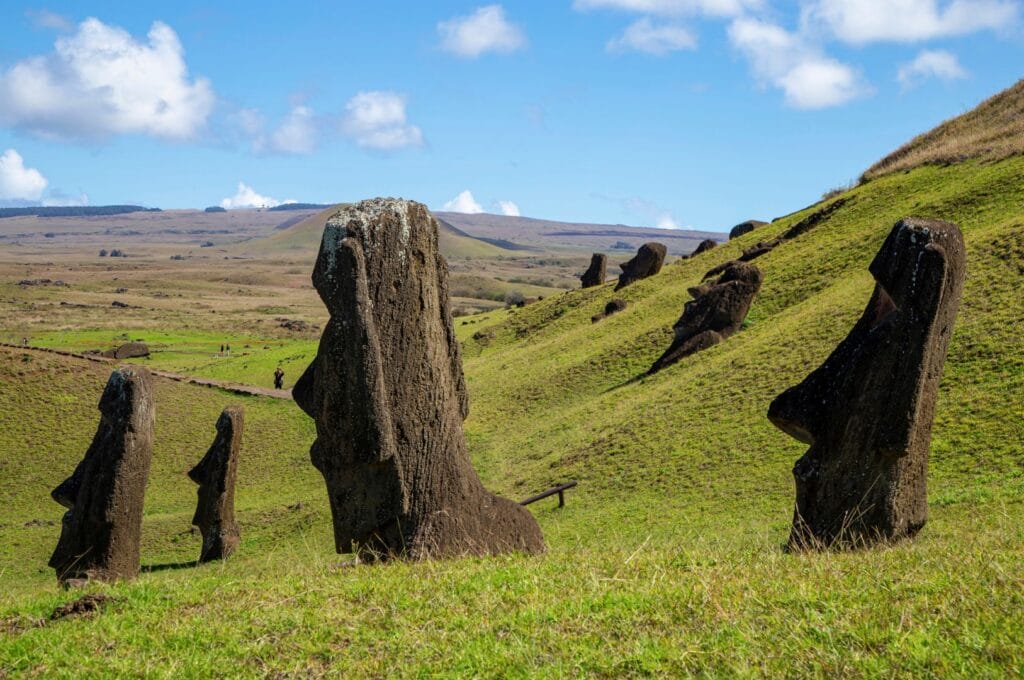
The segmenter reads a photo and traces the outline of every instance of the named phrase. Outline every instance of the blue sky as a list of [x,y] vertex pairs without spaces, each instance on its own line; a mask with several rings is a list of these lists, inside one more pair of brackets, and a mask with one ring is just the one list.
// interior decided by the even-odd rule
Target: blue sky
[[507,212],[552,219],[722,229],[748,218],[769,219],[809,204],[830,188],[844,184],[908,138],[968,109],[1022,77],[1024,1],[1016,0],[546,0],[542,2],[196,2],[53,2],[42,6],[6,1],[0,12],[0,203],[133,203],[163,207],[241,206],[287,200],[330,202],[385,195],[410,197],[437,208]]

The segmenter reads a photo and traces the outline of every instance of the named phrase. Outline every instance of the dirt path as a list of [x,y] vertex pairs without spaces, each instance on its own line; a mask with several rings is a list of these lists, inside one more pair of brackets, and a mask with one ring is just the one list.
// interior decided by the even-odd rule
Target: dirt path
[[[248,396],[262,396],[279,399],[292,400],[291,390],[280,390],[236,383],[183,375],[147,367],[152,375],[169,380],[200,386],[224,390],[236,394]],[[77,353],[47,348],[20,345],[0,342],[0,347],[4,347],[24,351],[53,354],[106,364],[119,365],[123,362],[95,355]]]

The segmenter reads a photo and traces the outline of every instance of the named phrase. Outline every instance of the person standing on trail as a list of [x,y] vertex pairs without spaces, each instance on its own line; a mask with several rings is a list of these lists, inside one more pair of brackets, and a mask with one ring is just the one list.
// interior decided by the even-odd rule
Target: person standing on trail
[[284,372],[280,366],[274,371],[274,387],[279,390],[283,389],[283,384]]

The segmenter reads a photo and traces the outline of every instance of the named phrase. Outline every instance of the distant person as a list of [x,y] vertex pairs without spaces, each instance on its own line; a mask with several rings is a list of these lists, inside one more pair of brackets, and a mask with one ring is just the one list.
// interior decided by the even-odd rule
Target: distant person
[[283,384],[284,372],[280,366],[274,371],[274,387],[279,390],[283,389]]
[[27,347],[29,343],[28,339],[27,337],[23,337],[22,340],[22,345]]
[[227,344],[225,346],[225,353],[230,354],[231,350],[230,346],[231,345]]
[[225,349],[225,345],[223,344],[221,344],[220,349],[220,354],[224,354]]

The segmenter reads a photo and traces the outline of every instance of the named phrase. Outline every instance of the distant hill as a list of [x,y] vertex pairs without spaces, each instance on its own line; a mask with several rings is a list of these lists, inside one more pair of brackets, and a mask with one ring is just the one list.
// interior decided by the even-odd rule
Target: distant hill
[[474,214],[434,212],[438,218],[469,235],[493,243],[506,243],[519,248],[527,247],[547,251],[597,251],[634,250],[647,241],[658,241],[667,245],[671,254],[678,255],[689,254],[702,240],[709,239],[725,242],[728,238],[727,234],[707,231],[661,229],[620,225],[560,222],[526,217],[514,217],[484,213]]
[[112,205],[108,206],[42,206],[7,208],[0,208],[0,219],[4,218],[34,216],[43,217],[73,217],[104,216],[117,215],[138,212],[160,212],[159,208],[147,208],[135,205]]
[[331,204],[299,203],[286,203],[273,207],[267,209],[270,211],[283,211],[306,210],[321,210],[331,207]]
[[1024,153],[1024,79],[1015,85],[990,98],[968,113],[949,120],[932,130],[915,138],[874,165],[863,174],[862,181],[867,181],[895,172],[908,170],[925,164],[946,165],[974,158],[993,161]]

